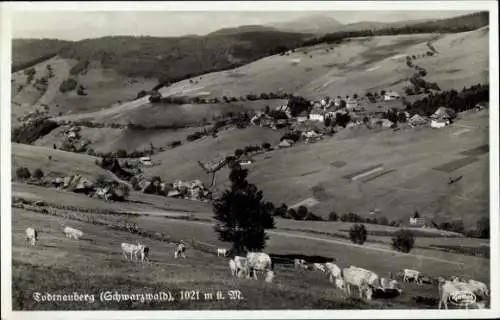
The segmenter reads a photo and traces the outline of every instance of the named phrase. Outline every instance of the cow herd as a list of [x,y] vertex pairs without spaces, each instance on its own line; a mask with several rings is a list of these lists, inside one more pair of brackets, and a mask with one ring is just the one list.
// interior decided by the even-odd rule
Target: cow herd
[[[294,259],[294,268],[310,269],[323,272],[327,274],[330,282],[350,296],[353,292],[352,289],[357,289],[359,298],[367,300],[371,300],[375,292],[403,294],[403,290],[398,280],[394,279],[392,273],[389,273],[389,278],[380,277],[374,272],[358,267],[352,265],[341,270],[336,264],[329,262],[323,264],[317,263],[313,263],[311,268],[303,259]],[[442,277],[434,279],[424,275],[417,270],[407,269],[403,269],[403,271],[397,273],[395,278],[399,279],[403,282],[413,282],[418,285],[429,284],[437,285],[438,289],[439,299],[438,308],[441,309],[442,305],[448,310],[448,303],[451,295],[466,292],[471,293],[476,297],[482,299],[479,301],[471,301],[462,305],[467,308],[483,309],[486,305],[486,300],[489,296],[489,291],[487,285],[481,282],[471,279],[466,281],[457,277],[452,277],[448,280]]]
[[[375,272],[352,265],[342,269],[333,262],[319,263],[314,263],[310,266],[302,259],[294,259],[293,264],[295,268],[307,269],[317,271],[327,275],[329,282],[350,296],[356,291],[359,298],[371,301],[375,292],[403,294],[403,290],[398,280],[405,282],[413,282],[418,285],[429,284],[437,285],[439,297],[438,309],[444,306],[447,310],[451,295],[461,292],[469,292],[481,300],[469,303],[466,308],[485,308],[485,302],[489,294],[487,284],[471,279],[467,281],[456,277],[446,279],[442,277],[435,279],[425,276],[420,271],[409,269],[404,269],[393,277],[392,273],[389,273],[389,278],[379,277]],[[248,252],[246,256],[234,256],[229,259],[229,267],[231,276],[239,278],[258,279],[257,274],[262,273],[266,282],[272,282],[274,277],[274,265],[270,256],[263,252]],[[149,262],[149,248],[137,241],[137,244],[121,243],[122,257],[126,260],[139,260],[139,255],[142,263]],[[78,240],[83,236],[83,232],[65,225],[63,232],[67,238]],[[38,240],[38,231],[29,226],[25,231],[26,239],[31,245],[35,245]],[[174,258],[186,258],[186,244],[181,240],[174,252]],[[229,256],[230,250],[218,247],[216,256]]]

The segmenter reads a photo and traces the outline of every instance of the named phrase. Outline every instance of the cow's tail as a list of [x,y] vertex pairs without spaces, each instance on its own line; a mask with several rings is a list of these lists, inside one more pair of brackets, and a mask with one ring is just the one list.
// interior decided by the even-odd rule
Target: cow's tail
[[34,238],[37,242],[38,240],[38,234],[37,230],[34,230]]

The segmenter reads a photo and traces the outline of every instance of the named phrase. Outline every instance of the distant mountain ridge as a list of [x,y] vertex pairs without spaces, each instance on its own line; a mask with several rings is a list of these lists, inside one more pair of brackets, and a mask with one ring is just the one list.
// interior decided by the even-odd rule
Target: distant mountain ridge
[[344,25],[332,17],[321,15],[312,15],[302,18],[296,19],[291,21],[275,23],[270,25],[270,26],[282,31],[315,34],[322,34],[337,31],[335,30]]

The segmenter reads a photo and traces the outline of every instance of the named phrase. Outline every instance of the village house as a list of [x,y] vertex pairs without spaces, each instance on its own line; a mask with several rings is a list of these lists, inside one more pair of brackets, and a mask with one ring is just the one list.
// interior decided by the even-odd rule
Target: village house
[[238,161],[238,164],[242,166],[246,166],[250,165],[254,163],[254,160],[247,155],[242,155]]
[[324,111],[319,107],[315,107],[311,112],[309,116],[310,120],[324,122],[325,118]]
[[448,120],[438,120],[432,119],[430,124],[432,128],[442,128],[450,124],[450,121]]
[[333,104],[335,107],[340,107],[341,105],[341,99],[339,98],[335,98]]
[[143,157],[139,158],[140,165],[141,164],[145,166],[153,166],[152,161],[150,157]]
[[451,120],[455,118],[457,116],[456,115],[455,111],[449,108],[441,107],[439,107],[434,113],[431,117],[432,119],[439,120]]
[[410,217],[409,220],[409,225],[415,227],[427,227],[427,220],[424,218],[420,218]]
[[308,120],[309,116],[308,112],[306,111],[302,111],[301,113],[297,115],[296,119],[298,123],[300,123]]
[[352,110],[358,107],[358,103],[357,100],[351,97],[349,97],[346,102],[346,107],[348,110]]
[[282,105],[277,107],[276,106],[276,111],[284,112],[288,118],[289,118],[293,117],[291,116],[290,107],[289,109],[288,105]]
[[397,92],[391,91],[385,93],[384,98],[385,101],[390,101],[400,99],[400,95]]

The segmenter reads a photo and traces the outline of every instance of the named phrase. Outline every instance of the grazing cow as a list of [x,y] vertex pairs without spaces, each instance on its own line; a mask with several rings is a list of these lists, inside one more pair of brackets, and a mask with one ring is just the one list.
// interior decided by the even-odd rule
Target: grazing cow
[[134,256],[137,261],[137,253],[141,250],[142,246],[139,242],[137,245],[126,243],[121,243],[122,254],[125,258],[126,260],[128,259],[127,255],[130,255],[130,260],[134,260],[133,258]]
[[272,282],[272,281],[274,277],[274,272],[271,270],[269,270],[266,272],[265,281],[269,283]]
[[185,255],[186,247],[182,242],[178,244],[174,253],[174,257],[176,260],[179,256],[183,256],[181,257],[186,258],[186,253]]
[[326,267],[325,266],[325,265],[318,263],[314,263],[313,265],[313,269],[316,270],[320,271],[324,273],[328,272],[327,271]]
[[26,241],[30,242],[32,246],[36,245],[36,243],[38,240],[38,235],[37,231],[33,228],[32,227],[28,227],[25,231],[25,237]]
[[384,277],[380,279],[380,281],[381,289],[385,292],[388,290],[396,290],[400,295],[402,292],[402,290],[400,286],[398,281],[396,280],[385,278]]
[[410,269],[405,269],[404,268],[403,273],[404,271],[403,282],[410,282],[410,280],[412,280],[416,283],[418,284],[422,284],[421,280],[421,276],[419,271]]
[[336,287],[342,290],[345,290],[345,282],[342,277],[337,277],[339,278],[335,278],[335,282],[334,282]]
[[375,273],[366,269],[354,266],[350,266],[349,268],[352,268],[360,271],[363,273],[366,280],[368,284],[369,285],[373,288],[379,288],[381,287],[380,283],[380,279],[378,275]]
[[150,248],[141,244],[139,246],[139,251],[141,255],[141,261],[142,263],[146,262],[150,262],[149,257]]
[[439,281],[438,289],[439,297],[438,309],[441,309],[442,304],[444,304],[445,309],[449,309],[447,303],[451,294],[455,292],[461,291],[461,287],[460,289],[457,285],[458,284],[451,281],[440,278]]
[[235,256],[234,259],[234,260],[236,267],[236,274],[240,279],[243,275],[244,276],[247,278],[251,277],[250,276],[250,271],[248,267],[248,262],[247,258],[239,256]]
[[473,281],[472,279],[468,281],[468,285],[469,284],[477,288],[476,292],[477,291],[484,297],[489,297],[489,290],[486,284],[485,283],[474,280]]
[[329,281],[333,283],[334,279],[341,278],[341,269],[335,264],[330,262],[326,262],[328,263],[325,263],[325,267],[327,270],[329,277]]
[[230,259],[229,261],[229,265],[230,271],[232,276],[236,276],[237,274],[237,270],[238,272],[237,268],[236,263],[234,259]]
[[76,240],[80,239],[83,235],[83,232],[77,229],[67,226],[63,230],[67,238],[72,239],[76,239]]
[[268,254],[260,252],[261,253],[255,252],[249,252],[247,255],[248,265],[251,276],[253,273],[253,277],[256,281],[257,279],[257,272],[267,272],[272,270],[273,268],[272,260]]
[[225,256],[223,257],[227,256],[228,250],[224,248],[218,248],[217,251],[217,256]]
[[297,268],[301,268],[308,269],[308,267],[305,260],[301,259],[294,259],[294,267]]
[[352,266],[348,268],[344,268],[342,272],[343,276],[343,279],[345,283],[345,288],[346,292],[350,297],[351,293],[351,286],[357,287],[359,291],[359,297],[363,300],[363,293],[365,293],[367,301],[372,299],[373,291],[369,284],[369,277],[367,273],[362,270],[364,269],[357,268]]
[[462,291],[468,291],[473,293],[477,296],[479,296],[483,298],[487,297],[489,293],[487,287],[484,283],[473,280],[469,280],[469,282],[462,281],[458,277],[454,277],[454,280],[449,282],[453,283],[457,288],[458,288]]

